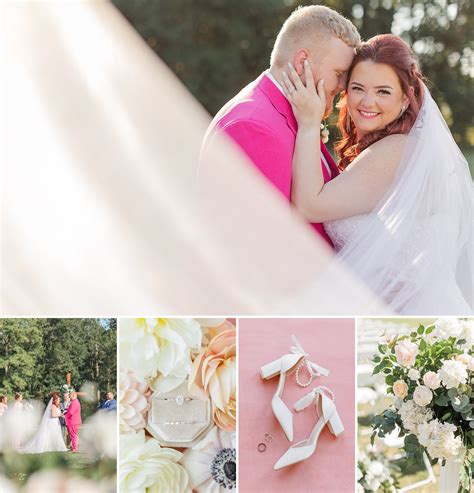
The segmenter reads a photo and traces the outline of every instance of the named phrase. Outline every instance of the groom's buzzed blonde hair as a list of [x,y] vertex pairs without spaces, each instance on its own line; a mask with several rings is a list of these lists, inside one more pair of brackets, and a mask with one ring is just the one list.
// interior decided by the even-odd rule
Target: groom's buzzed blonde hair
[[312,6],[299,7],[286,19],[276,39],[270,61],[271,67],[275,66],[281,68],[286,65],[296,51],[301,48],[315,49],[320,46],[332,36],[340,39],[351,47],[357,47],[361,41],[360,36],[355,26],[349,20],[330,8],[319,5],[310,5]]

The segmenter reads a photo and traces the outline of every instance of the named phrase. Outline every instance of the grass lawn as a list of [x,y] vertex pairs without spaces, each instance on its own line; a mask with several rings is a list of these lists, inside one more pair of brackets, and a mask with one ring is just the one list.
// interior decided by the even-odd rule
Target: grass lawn
[[3,474],[17,485],[17,487],[22,487],[34,472],[49,470],[58,470],[67,471],[72,475],[78,475],[91,480],[100,481],[106,479],[110,479],[111,483],[115,483],[116,465],[116,460],[108,459],[95,460],[86,454],[78,453],[74,453],[69,452],[51,452],[40,454],[20,454],[12,453],[0,454],[0,474]]
[[93,475],[98,466],[91,458],[81,453],[63,452],[50,452],[41,454],[6,454],[0,462],[4,464],[6,475],[20,486],[27,480],[30,475],[39,470],[54,469],[59,468],[68,470],[89,476]]

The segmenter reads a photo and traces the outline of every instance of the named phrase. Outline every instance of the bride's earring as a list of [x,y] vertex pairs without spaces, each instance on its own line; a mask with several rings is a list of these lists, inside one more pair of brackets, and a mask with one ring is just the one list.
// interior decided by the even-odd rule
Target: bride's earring
[[347,133],[350,133],[351,129],[351,119],[349,111],[348,111],[346,115],[346,129]]
[[407,107],[404,105],[406,104],[402,105],[399,116],[397,117],[400,118],[402,116],[405,111]]

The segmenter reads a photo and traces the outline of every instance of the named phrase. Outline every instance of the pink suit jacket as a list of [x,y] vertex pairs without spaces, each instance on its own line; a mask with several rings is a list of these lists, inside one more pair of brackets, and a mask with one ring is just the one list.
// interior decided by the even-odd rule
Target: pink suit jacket
[[81,413],[81,404],[77,398],[72,400],[65,415],[65,420],[68,427],[82,424]]
[[[291,198],[292,162],[297,130],[297,123],[290,104],[280,90],[264,72],[260,77],[251,83],[221,109],[212,121],[205,138],[204,149],[212,143],[212,137],[216,132],[223,131],[231,137],[242,149],[254,164],[273,185],[281,192],[289,202]],[[339,170],[327,149],[321,141],[321,151],[331,169],[331,177],[325,166],[321,163],[325,183],[339,174]],[[318,234],[332,246],[332,244],[321,223],[311,224]]]

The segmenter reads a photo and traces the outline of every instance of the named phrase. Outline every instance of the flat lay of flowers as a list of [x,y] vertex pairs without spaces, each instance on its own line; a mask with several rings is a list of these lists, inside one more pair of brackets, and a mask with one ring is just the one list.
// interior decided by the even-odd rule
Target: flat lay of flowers
[[[227,493],[236,489],[236,327],[231,321],[224,319],[158,318],[119,319],[119,393],[120,458],[119,491],[124,492],[156,493],[160,492],[181,493],[195,491],[199,493]],[[183,418],[191,428],[198,422],[182,413],[188,402],[208,403],[210,411],[209,426],[188,446],[174,446],[166,443],[150,429],[149,423],[152,418],[160,424],[165,417],[161,411],[153,412],[153,399],[158,397],[168,405],[175,406],[176,412],[172,411],[175,421],[167,421],[168,429],[181,431]],[[184,387],[186,394],[174,396],[173,391],[181,392]]]
[[424,452],[432,464],[439,462],[444,467],[447,461],[456,461],[459,465],[459,492],[470,492],[474,486],[471,480],[474,464],[474,321],[446,318],[426,327],[421,325],[409,334],[389,337],[385,343],[378,344],[378,354],[372,359],[375,366],[373,373],[383,375],[389,396],[393,396],[395,403],[373,418],[372,445],[376,437],[383,438],[397,430],[399,436],[404,437],[404,450],[407,457],[407,464],[422,464]]

